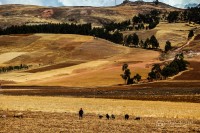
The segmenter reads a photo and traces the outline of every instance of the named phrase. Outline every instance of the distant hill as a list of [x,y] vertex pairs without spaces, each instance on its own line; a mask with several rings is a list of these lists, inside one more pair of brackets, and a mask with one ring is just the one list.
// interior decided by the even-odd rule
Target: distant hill
[[198,4],[196,3],[190,3],[184,6],[185,9],[198,6]]
[[125,20],[132,19],[133,16],[138,14],[139,13],[147,13],[154,9],[158,9],[164,13],[169,11],[180,10],[182,10],[171,6],[164,3],[159,3],[159,5],[156,5],[152,2],[127,2],[129,3],[124,3],[114,7],[45,7],[41,6],[25,5],[0,5],[0,28],[4,28],[8,27],[12,25],[25,25],[23,24],[31,25],[49,23],[64,23],[62,22],[69,23],[92,23],[94,27],[95,26],[100,26],[103,24],[113,22],[120,22]]
[[119,5],[121,6],[127,6],[125,5],[134,6],[142,6],[143,5],[154,6],[158,8],[164,8],[162,9],[169,8],[177,8],[175,7],[174,7],[165,3],[161,2],[160,1],[158,5],[154,5],[156,4],[153,2],[147,2],[141,1],[137,1],[131,2],[133,1],[128,1],[127,2],[123,2],[123,3]]

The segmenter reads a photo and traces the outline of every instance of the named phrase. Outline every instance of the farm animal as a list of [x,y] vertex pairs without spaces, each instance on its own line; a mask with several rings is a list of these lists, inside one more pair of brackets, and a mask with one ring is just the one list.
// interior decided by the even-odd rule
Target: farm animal
[[107,120],[111,119],[110,118],[110,117],[107,113],[106,116]]
[[115,115],[112,114],[111,117],[113,119],[115,119]]
[[142,118],[140,117],[136,117],[135,120],[140,120]]
[[125,120],[128,120],[129,119],[129,115],[127,113],[125,116]]
[[99,119],[102,119],[103,117],[103,115],[99,115]]

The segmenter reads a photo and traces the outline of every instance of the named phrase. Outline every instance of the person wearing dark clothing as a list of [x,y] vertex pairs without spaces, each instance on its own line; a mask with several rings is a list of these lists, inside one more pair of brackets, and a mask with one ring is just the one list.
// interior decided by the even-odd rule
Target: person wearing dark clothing
[[79,111],[79,119],[82,119],[83,118],[83,114],[84,114],[82,107]]

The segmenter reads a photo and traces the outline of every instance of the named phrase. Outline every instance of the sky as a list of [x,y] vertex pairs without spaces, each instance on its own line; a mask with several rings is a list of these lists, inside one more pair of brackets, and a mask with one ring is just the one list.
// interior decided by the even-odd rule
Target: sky
[[[0,0],[0,4],[23,4],[32,5],[49,6],[114,6],[115,4],[115,0]],[[159,0],[160,2],[164,2],[173,6],[182,7],[189,3],[200,3],[200,0]],[[116,0],[117,2],[117,4],[119,4],[123,2],[123,0]],[[149,2],[154,0],[143,0]],[[132,1],[136,1],[134,0],[129,0]]]

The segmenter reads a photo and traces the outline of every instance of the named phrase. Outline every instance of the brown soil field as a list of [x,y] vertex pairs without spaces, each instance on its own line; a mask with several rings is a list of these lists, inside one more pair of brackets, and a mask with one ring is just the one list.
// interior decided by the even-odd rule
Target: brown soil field
[[195,38],[194,40],[200,40],[200,34],[198,34]]
[[200,63],[200,62],[190,62],[190,68],[191,66],[192,70],[186,72],[181,75],[174,78],[174,80],[200,80],[200,65],[199,67]]
[[[93,86],[89,87],[81,87],[75,86],[71,87],[51,86],[52,83],[46,84],[49,86],[39,86],[39,84],[34,86],[27,85],[23,86],[17,85],[3,85],[2,87],[1,94],[19,96],[24,95],[37,96],[68,96],[81,97],[85,97],[92,98],[90,97],[102,98],[121,99],[142,100],[165,101],[185,102],[189,102],[200,103],[200,91],[199,72],[198,74],[199,68],[199,62],[190,61],[190,68],[191,70],[184,72],[180,75],[175,77],[175,78],[164,81],[159,81],[151,83],[135,84],[137,85],[125,86],[123,84],[123,80],[119,77],[119,81],[121,81],[117,83],[122,83],[117,85],[104,87],[97,87]],[[83,81],[96,81],[92,78],[87,78]],[[67,80],[61,80],[62,78],[57,81],[62,83]],[[102,70],[96,69],[101,72],[98,73],[101,74],[104,72]],[[106,79],[102,81],[99,79],[97,79],[101,81],[95,83],[105,82]],[[140,62],[138,62],[131,62],[136,64]],[[120,70],[120,66],[116,68]],[[56,80],[52,80],[52,82],[56,82]],[[82,74],[86,73],[79,73],[84,76],[86,76]],[[72,79],[69,83],[73,81],[73,77]],[[92,84],[90,82],[86,85]],[[76,83],[75,79],[74,83]],[[113,73],[113,66],[112,71]],[[118,76],[120,75],[115,75]]]
[[13,118],[14,113],[19,113],[19,111],[0,111],[0,115],[7,115],[7,118],[0,118],[0,125],[1,133],[10,133],[14,132],[27,133],[27,132],[32,133],[38,132],[49,133],[66,133],[64,132],[73,133],[81,133],[79,132],[88,133],[103,133],[112,132],[119,133],[124,132],[128,133],[149,132],[159,133],[162,132],[177,132],[181,133],[190,132],[200,132],[200,121],[198,120],[187,119],[165,118],[161,118],[141,117],[140,121],[134,120],[136,116],[130,116],[130,120],[124,120],[124,117],[120,115],[116,115],[116,120],[106,120],[105,117],[101,119],[98,118],[98,115],[94,114],[85,114],[83,119],[81,120],[78,119],[77,114],[63,113],[58,113],[40,112],[22,111],[24,118]]
[[189,102],[200,103],[200,82],[196,81],[197,82],[186,81],[188,82],[182,81],[184,82],[177,81],[171,82],[158,82],[147,84],[142,84],[130,86],[119,86],[101,87],[89,88],[67,87],[62,87],[56,86],[52,87],[48,86],[3,86],[1,92],[1,94],[6,95],[21,96],[25,95],[34,96],[65,96],[82,97],[95,98],[93,97],[100,98],[122,99],[139,100],[164,101],[185,102]]

